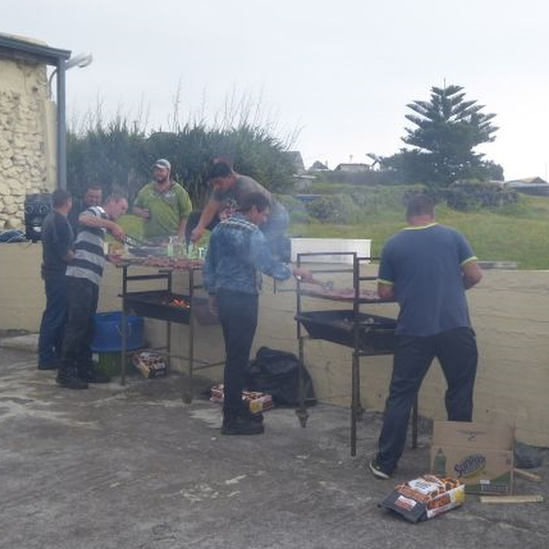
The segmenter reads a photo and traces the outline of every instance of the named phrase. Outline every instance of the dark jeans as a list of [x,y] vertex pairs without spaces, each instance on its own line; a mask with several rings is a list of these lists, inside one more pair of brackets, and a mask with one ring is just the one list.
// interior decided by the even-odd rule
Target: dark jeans
[[243,408],[242,401],[242,392],[244,388],[249,361],[251,348],[257,326],[258,310],[258,295],[224,290],[219,290],[217,294],[218,316],[222,326],[225,345],[226,359],[224,374],[224,401],[223,410],[225,419],[231,419],[237,417]]
[[38,361],[40,366],[48,366],[55,365],[61,357],[62,345],[65,325],[67,314],[67,281],[64,274],[46,276],[44,279],[45,283],[46,307],[43,313],[40,328],[38,347]]
[[473,392],[476,373],[478,355],[475,336],[471,328],[459,328],[447,332],[427,337],[399,336],[394,357],[392,377],[383,419],[383,425],[379,441],[378,460],[385,470],[392,472],[396,466],[404,449],[411,408],[424,378],[434,358],[439,359],[447,384],[445,399],[448,421],[471,421],[473,409]]
[[68,314],[62,353],[62,368],[70,369],[75,366],[80,369],[86,370],[91,365],[92,359],[91,345],[94,333],[95,314],[97,310],[99,287],[85,278],[67,277]]

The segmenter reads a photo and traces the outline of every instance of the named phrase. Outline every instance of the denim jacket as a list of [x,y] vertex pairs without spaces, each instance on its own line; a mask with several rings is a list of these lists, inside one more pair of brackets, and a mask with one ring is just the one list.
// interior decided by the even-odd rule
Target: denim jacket
[[212,232],[204,265],[203,272],[204,287],[211,294],[215,293],[220,289],[224,289],[246,293],[255,294],[259,293],[261,283],[260,272],[279,280],[284,280],[291,277],[291,270],[287,265],[274,259],[271,254],[263,234],[257,226],[240,214],[236,214],[221,223]]

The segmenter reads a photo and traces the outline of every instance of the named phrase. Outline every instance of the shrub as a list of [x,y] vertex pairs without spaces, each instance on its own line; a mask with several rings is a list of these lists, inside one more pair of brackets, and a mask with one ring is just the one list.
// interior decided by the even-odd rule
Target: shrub
[[348,224],[354,223],[360,218],[361,210],[353,201],[351,197],[347,195],[332,195],[319,197],[306,205],[306,210],[311,217],[323,223]]
[[466,181],[454,184],[449,188],[442,191],[442,195],[448,206],[456,210],[463,211],[474,211],[483,208],[499,208],[518,202],[518,193],[505,189],[493,183]]

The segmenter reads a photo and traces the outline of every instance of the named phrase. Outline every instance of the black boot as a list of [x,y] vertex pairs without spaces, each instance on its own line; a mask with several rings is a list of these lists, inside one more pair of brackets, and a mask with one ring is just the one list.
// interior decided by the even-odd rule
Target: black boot
[[56,379],[57,384],[65,388],[77,390],[86,389],[88,388],[88,383],[80,379],[78,375],[77,369],[73,366],[68,366],[63,364],[59,367]]
[[243,418],[240,417],[230,418],[225,417],[222,424],[221,433],[225,435],[255,435],[264,433],[264,427],[262,422],[258,422]]

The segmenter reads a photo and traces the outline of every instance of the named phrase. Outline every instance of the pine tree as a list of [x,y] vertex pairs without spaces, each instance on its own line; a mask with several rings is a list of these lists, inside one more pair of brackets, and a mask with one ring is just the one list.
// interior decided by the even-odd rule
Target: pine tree
[[406,106],[414,112],[405,117],[417,127],[405,129],[407,135],[401,139],[414,149],[403,149],[395,155],[384,160],[384,165],[399,170],[404,170],[403,179],[407,180],[420,178],[425,183],[437,186],[446,186],[460,179],[487,179],[495,173],[502,172],[500,167],[490,162],[483,162],[483,155],[474,151],[475,146],[495,140],[495,132],[499,129],[491,123],[496,115],[483,113],[484,105],[478,104],[476,100],[466,100],[463,86],[451,85],[441,88],[432,86],[430,101],[416,100]]

